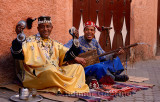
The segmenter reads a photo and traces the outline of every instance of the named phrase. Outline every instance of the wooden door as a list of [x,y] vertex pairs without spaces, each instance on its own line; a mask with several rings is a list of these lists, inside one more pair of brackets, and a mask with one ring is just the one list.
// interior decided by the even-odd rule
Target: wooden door
[[[101,34],[99,36],[97,39],[99,42],[102,48],[106,51],[108,51],[116,49],[120,47],[125,46],[130,44],[130,6],[131,0],[73,0],[73,26],[80,30],[80,28],[83,30],[81,26],[83,26],[83,23],[90,20],[96,23],[96,25],[100,26],[100,27],[104,26],[105,27],[112,27],[111,31],[110,29],[110,34],[107,33],[107,31],[97,32]],[[80,31],[82,32],[84,31]]]

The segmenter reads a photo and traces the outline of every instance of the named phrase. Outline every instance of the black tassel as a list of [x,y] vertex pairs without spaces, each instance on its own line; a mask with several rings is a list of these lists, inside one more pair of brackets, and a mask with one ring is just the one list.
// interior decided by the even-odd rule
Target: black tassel
[[34,20],[35,22],[36,18],[33,19],[29,17],[29,19],[28,17],[26,21],[27,23],[27,28],[30,29],[32,28],[32,24]]

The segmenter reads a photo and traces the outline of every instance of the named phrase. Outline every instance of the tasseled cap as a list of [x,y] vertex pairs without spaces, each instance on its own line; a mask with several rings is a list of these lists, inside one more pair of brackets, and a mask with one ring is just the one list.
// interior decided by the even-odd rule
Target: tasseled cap
[[91,26],[96,27],[95,23],[91,21],[88,21],[84,24],[84,28],[88,26]]
[[[38,17],[38,24],[47,23],[53,23],[51,21],[51,17],[49,16],[42,16]],[[32,19],[30,16],[29,19],[28,17],[26,23],[27,21],[27,25],[28,29],[31,29],[32,27],[33,20],[34,22],[37,18]]]
[[98,27],[95,23],[91,21],[87,21],[84,25],[84,28],[88,26],[92,26],[98,29],[98,31],[102,31],[102,28]]
[[29,19],[28,17],[26,21],[27,23],[27,28],[30,29],[32,28],[32,24],[34,20],[35,22],[36,18],[32,19],[30,16]]

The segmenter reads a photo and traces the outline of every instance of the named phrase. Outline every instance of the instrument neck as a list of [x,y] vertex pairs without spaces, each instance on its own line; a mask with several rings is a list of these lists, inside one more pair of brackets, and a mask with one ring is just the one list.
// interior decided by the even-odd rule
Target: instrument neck
[[[97,56],[97,57],[101,57],[105,55],[106,55],[117,52],[121,49],[119,47],[118,49],[104,53]],[[124,49],[125,49],[136,46],[139,44],[137,43],[133,43],[135,44],[128,45],[124,47],[121,48]]]

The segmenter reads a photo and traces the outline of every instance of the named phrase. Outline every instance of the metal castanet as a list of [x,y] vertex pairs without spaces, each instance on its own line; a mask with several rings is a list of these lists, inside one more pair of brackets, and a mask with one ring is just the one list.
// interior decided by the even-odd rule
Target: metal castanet
[[24,33],[23,34],[23,30],[26,28],[26,24],[27,25],[25,21],[22,20],[18,22],[18,25],[20,25],[22,29],[21,28],[21,32],[17,35],[17,39],[20,43],[21,42],[25,41],[26,37]]

